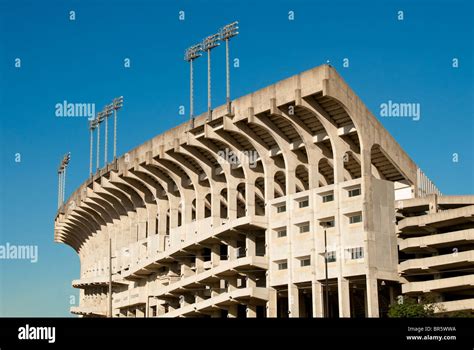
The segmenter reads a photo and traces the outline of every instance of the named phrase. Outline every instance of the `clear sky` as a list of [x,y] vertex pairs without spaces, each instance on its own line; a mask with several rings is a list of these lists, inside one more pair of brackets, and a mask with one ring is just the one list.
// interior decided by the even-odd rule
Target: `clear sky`
[[[119,113],[118,151],[119,155],[188,118],[179,114],[179,105],[189,106],[189,66],[183,59],[183,50],[233,20],[240,20],[240,35],[231,42],[231,57],[240,59],[240,67],[231,69],[233,98],[241,96],[285,78],[329,61],[376,116],[380,116],[380,105],[389,101],[421,104],[421,118],[417,121],[407,118],[378,118],[412,158],[445,194],[474,194],[473,100],[473,1],[408,1],[239,1],[235,0],[193,1],[100,0],[96,1],[0,0],[0,244],[37,245],[39,250],[37,263],[21,260],[0,260],[0,316],[68,316],[72,296],[79,296],[70,281],[79,277],[79,258],[70,247],[53,242],[53,227],[57,204],[57,167],[63,154],[70,150],[72,157],[67,176],[66,197],[85,180],[88,174],[89,142],[86,118],[59,118],[55,116],[55,105],[64,101],[96,103],[99,110],[114,97],[124,95],[124,108]],[[213,103],[220,106],[225,100],[225,82],[224,47],[213,50]],[[201,57],[195,64],[196,114],[206,111],[206,57]],[[397,11],[404,11],[404,21],[397,20]],[[453,57],[459,60],[459,68],[452,68]],[[180,10],[185,11],[185,21],[178,20]],[[125,58],[130,58],[130,68],[123,67]],[[343,67],[343,58],[349,58],[349,68]],[[21,68],[14,67],[16,58],[21,59]],[[75,21],[70,21],[70,11],[75,11]],[[294,21],[288,18],[289,11],[294,11]],[[458,162],[453,162],[453,153],[458,154]],[[22,160],[15,159],[18,152]]]

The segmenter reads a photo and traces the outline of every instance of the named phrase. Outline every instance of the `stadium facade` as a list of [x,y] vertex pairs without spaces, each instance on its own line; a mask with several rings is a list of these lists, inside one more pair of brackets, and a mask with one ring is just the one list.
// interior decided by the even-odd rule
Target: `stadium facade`
[[141,317],[382,317],[400,294],[416,296],[432,293],[444,307],[440,312],[473,310],[474,196],[442,196],[436,187],[422,172],[331,66],[324,64],[232,101],[230,113],[226,105],[214,109],[211,118],[206,114],[198,117],[192,126],[186,123],[153,138],[102,168],[78,188],[58,211],[55,221],[55,241],[69,244],[80,256],[80,276],[72,285],[80,290],[80,304],[70,310],[75,314],[86,316]]

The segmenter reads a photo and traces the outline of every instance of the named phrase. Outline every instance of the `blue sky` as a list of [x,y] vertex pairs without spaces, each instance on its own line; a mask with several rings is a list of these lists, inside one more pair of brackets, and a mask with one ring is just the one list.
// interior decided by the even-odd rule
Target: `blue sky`
[[[124,107],[119,113],[118,155],[188,119],[178,113],[180,104],[188,108],[189,94],[188,66],[183,60],[183,50],[233,20],[240,20],[240,35],[231,42],[231,55],[240,59],[240,68],[232,68],[232,97],[238,97],[328,61],[334,66],[374,114],[378,116],[380,104],[388,101],[421,103],[421,118],[418,122],[407,118],[378,118],[412,158],[445,194],[474,194],[473,87],[473,1],[329,1],[144,1],[106,1],[0,0],[0,244],[39,245],[39,260],[34,264],[24,260],[0,260],[0,316],[69,316],[71,296],[79,296],[71,286],[71,280],[79,277],[79,259],[71,247],[53,242],[53,226],[57,203],[57,166],[63,154],[70,150],[72,158],[68,171],[66,197],[88,176],[89,141],[85,118],[59,118],[55,116],[55,105],[64,101],[96,103],[99,110],[115,96],[124,95]],[[222,47],[213,51],[213,104],[219,105],[225,102],[224,51]],[[206,60],[204,56],[195,63],[196,114],[206,111]],[[131,59],[131,67],[127,69],[122,65],[126,57]],[[452,68],[452,58],[459,58],[459,68]],[[76,11],[76,21],[69,21],[70,10]],[[397,21],[398,10],[404,11],[404,21]],[[343,58],[349,58],[349,69],[342,66]],[[177,14],[185,10],[185,21],[180,21]],[[288,11],[294,11],[294,21],[288,21]],[[21,58],[21,68],[15,68],[15,58]],[[460,155],[457,164],[452,161],[453,153]],[[15,162],[15,153],[21,153],[21,162]]]

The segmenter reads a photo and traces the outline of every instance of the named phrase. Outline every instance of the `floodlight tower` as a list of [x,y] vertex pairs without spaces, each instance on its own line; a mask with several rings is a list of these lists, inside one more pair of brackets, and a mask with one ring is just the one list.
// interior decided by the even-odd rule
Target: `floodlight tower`
[[66,176],[66,172],[70,159],[70,152],[69,152],[63,157],[63,161],[62,162],[64,171],[63,172],[63,177],[62,194],[62,203],[64,203],[65,195]]
[[230,90],[230,68],[229,45],[229,40],[233,37],[239,34],[237,30],[239,29],[238,25],[238,21],[236,21],[223,27],[220,31],[220,39],[225,41],[226,45],[226,100],[227,110],[229,114],[231,113]]
[[220,45],[219,42],[220,39],[219,34],[215,34],[205,38],[202,44],[202,49],[203,51],[207,51],[208,57],[208,121],[212,120],[211,89],[211,49],[212,49]]
[[64,155],[61,161],[60,165],[58,169],[58,209],[61,207],[64,202],[65,190],[65,188],[66,170],[70,160],[70,152],[68,152],[68,153]]
[[93,172],[93,131],[96,129],[97,125],[96,119],[92,119],[94,120],[89,120],[90,141],[90,155],[89,170],[89,174],[92,178]]
[[62,202],[62,178],[63,170],[62,163],[58,169],[58,210],[61,206]]
[[194,128],[194,114],[193,95],[194,91],[193,86],[193,60],[201,56],[202,54],[202,44],[198,44],[188,48],[185,52],[185,58],[184,56],[185,61],[189,62],[190,64],[190,118],[191,128]]
[[105,138],[104,143],[105,141],[104,156],[104,162],[105,166],[107,166],[108,156],[108,117],[112,114],[113,106],[114,105],[110,104],[104,107],[103,113],[105,121]]
[[113,99],[112,107],[114,111],[114,137],[113,156],[114,161],[116,158],[116,154],[117,134],[117,110],[123,107],[123,96],[121,96]]
[[98,113],[96,117],[97,133],[97,146],[96,165],[96,170],[98,171],[100,168],[100,125],[101,124],[104,118],[104,114],[102,111]]

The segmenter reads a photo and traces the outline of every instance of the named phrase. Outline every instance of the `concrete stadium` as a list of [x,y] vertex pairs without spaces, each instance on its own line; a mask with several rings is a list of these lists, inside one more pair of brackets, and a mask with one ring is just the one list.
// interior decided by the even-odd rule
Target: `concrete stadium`
[[231,111],[224,105],[196,118],[193,125],[186,123],[157,136],[109,163],[84,182],[59,209],[55,221],[54,240],[71,246],[80,257],[81,271],[73,286],[80,289],[80,304],[70,312],[87,317],[382,317],[399,295],[420,296],[431,292],[442,307],[437,312],[470,311],[474,309],[473,267],[474,255],[474,196],[443,196],[331,66],[322,65],[231,101]]

